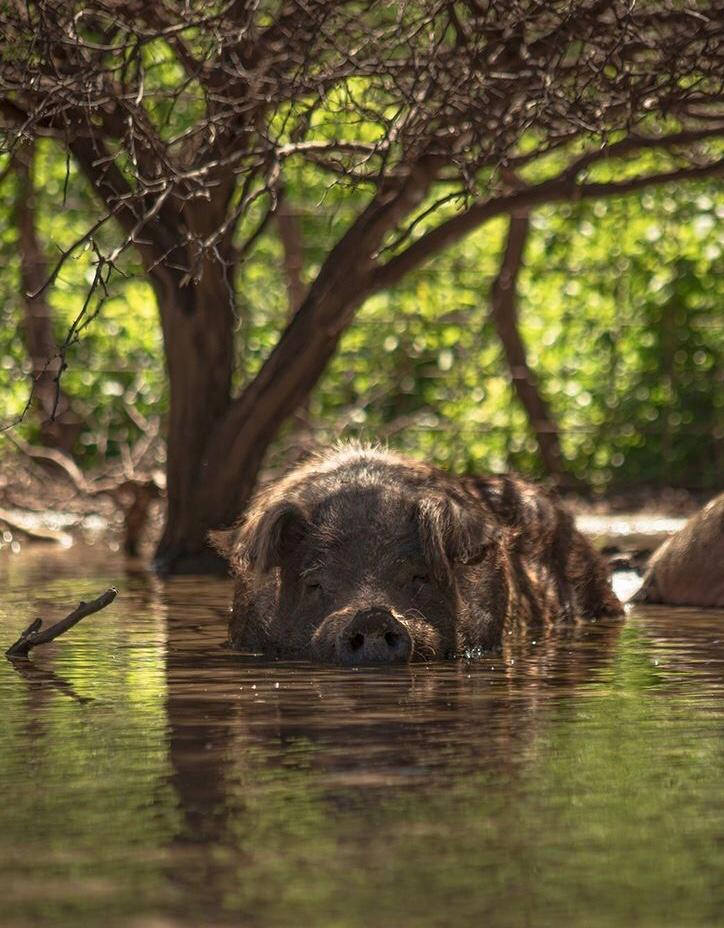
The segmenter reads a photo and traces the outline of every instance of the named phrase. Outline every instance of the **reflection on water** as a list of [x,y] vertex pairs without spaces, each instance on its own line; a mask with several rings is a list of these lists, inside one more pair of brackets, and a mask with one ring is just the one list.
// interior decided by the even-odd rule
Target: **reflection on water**
[[365,926],[714,925],[724,911],[724,819],[722,722],[724,718],[724,613],[646,608],[619,622],[508,644],[504,655],[480,660],[381,670],[343,670],[298,664],[260,664],[222,648],[229,588],[225,581],[181,579],[165,584],[86,551],[33,552],[0,560],[0,643],[4,648],[36,613],[52,619],[113,583],[122,593],[110,609],[88,619],[23,666],[0,663],[0,783],[0,892],[3,926],[164,925]]

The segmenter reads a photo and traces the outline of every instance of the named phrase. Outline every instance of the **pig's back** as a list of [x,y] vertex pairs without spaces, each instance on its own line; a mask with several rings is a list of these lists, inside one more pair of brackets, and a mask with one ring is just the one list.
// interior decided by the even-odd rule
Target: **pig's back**
[[635,598],[639,602],[724,608],[724,494],[720,494],[690,519],[684,527],[661,546],[653,557],[642,588]]

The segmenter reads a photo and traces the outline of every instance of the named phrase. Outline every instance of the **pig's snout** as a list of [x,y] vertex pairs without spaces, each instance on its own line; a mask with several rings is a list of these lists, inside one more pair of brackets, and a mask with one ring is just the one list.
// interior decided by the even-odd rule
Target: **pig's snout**
[[407,629],[385,608],[376,607],[359,612],[338,635],[336,643],[338,660],[343,664],[352,665],[407,662],[410,658],[412,651],[412,639]]

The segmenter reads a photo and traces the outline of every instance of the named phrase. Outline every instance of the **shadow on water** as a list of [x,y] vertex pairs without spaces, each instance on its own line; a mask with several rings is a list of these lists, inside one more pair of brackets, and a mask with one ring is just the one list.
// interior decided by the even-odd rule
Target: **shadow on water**
[[0,811],[0,884],[4,925],[243,925],[426,926],[481,922],[491,925],[714,925],[724,912],[722,885],[724,614],[650,608],[631,613],[625,622],[584,626],[507,642],[503,655],[404,668],[345,670],[295,663],[262,664],[223,648],[229,583],[185,578],[165,583],[108,562],[102,553],[74,549],[61,553],[34,552],[0,561],[0,632],[5,643],[36,613],[50,617],[114,582],[122,594],[111,609],[80,624],[69,636],[34,654],[32,664],[0,666],[0,770],[6,798]]

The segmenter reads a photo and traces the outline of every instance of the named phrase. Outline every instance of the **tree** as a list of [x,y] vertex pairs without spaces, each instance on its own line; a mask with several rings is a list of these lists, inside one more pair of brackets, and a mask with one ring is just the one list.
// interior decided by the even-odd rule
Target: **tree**
[[32,399],[40,421],[40,436],[44,445],[70,453],[81,429],[81,420],[72,407],[70,398],[61,386],[60,380],[64,361],[54,335],[51,309],[43,294],[43,285],[49,273],[48,264],[37,230],[33,172],[34,152],[31,144],[15,152],[10,165],[14,173],[15,189],[13,216],[17,231],[22,295],[23,318],[19,328],[31,363]]
[[[0,12],[6,54],[0,67],[0,109],[11,148],[33,135],[51,135],[70,153],[106,208],[86,238],[112,218],[124,234],[115,250],[97,256],[96,284],[103,286],[125,248],[135,248],[157,293],[170,387],[168,434],[168,512],[156,562],[164,570],[198,569],[209,557],[207,530],[233,523],[252,491],[262,459],[280,424],[306,399],[362,302],[492,217],[550,202],[621,194],[666,181],[708,176],[723,167],[711,142],[723,135],[721,31],[715,3],[630,3],[624,0],[468,2],[330,3],[319,0],[171,4],[11,2]],[[326,258],[260,372],[232,398],[235,272],[278,210],[280,178],[285,163],[303,160],[348,190],[354,216]]]
[[535,376],[528,363],[526,348],[519,332],[516,284],[523,262],[525,247],[528,238],[530,223],[527,213],[511,215],[505,247],[499,273],[492,285],[490,316],[502,345],[514,389],[525,410],[535,435],[539,451],[547,472],[561,485],[573,482],[565,470],[558,431],[547,404],[539,392]]

